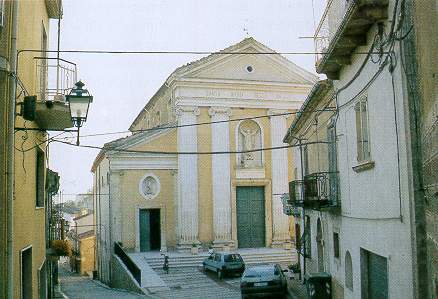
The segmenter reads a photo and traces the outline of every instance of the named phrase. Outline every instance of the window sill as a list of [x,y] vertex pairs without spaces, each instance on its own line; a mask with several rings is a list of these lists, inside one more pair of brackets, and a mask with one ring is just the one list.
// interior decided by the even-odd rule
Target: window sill
[[369,161],[361,162],[361,163],[357,165],[352,167],[355,172],[358,173],[364,171],[369,170],[375,167],[375,162],[370,160]]

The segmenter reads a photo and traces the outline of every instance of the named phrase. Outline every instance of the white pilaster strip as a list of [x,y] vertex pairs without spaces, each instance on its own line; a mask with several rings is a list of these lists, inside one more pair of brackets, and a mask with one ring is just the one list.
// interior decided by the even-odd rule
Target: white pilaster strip
[[[273,231],[273,243],[280,244],[290,241],[289,228],[289,221],[288,216],[283,213],[280,193],[281,194],[288,192],[288,160],[287,149],[278,149],[272,151],[272,190],[273,194],[272,205]],[[287,115],[276,116],[274,115],[285,113],[288,111],[282,110],[275,110],[271,109],[267,111],[270,116],[271,134],[271,147],[285,146],[282,140],[287,130]]]
[[[230,166],[230,154],[217,154],[212,156],[213,211],[214,231],[214,242],[217,244],[231,243],[231,189]],[[222,151],[226,152],[230,150],[230,145],[229,122],[224,122],[222,123],[215,123],[211,125],[212,135],[212,152]],[[223,108],[211,107],[208,112],[211,117],[212,122],[229,120],[231,113],[231,109],[227,108]]]
[[[179,245],[190,245],[194,243],[198,243],[198,167],[198,160],[197,155],[178,155],[178,182],[179,186],[178,190],[179,194],[178,213],[178,241]],[[197,126],[178,127],[178,152],[197,152]],[[199,108],[191,106],[179,106],[176,111],[179,125],[192,124],[197,123],[197,117],[200,113]]]

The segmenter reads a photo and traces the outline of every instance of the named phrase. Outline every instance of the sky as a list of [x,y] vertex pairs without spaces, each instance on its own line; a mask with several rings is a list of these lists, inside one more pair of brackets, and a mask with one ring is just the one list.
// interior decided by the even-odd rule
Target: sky
[[[314,52],[313,39],[300,37],[313,37],[314,27],[318,22],[325,0],[159,0],[63,0],[64,14],[61,23],[61,50],[167,51],[217,51],[239,42],[249,35],[277,52]],[[139,112],[175,68],[202,57],[198,55],[176,54],[137,54],[131,55],[62,53],[60,57],[75,62],[78,66],[78,79],[82,80],[95,99],[89,109],[87,121],[81,129],[81,135],[122,131],[126,131]],[[92,187],[91,165],[99,151],[55,143],[50,144],[49,167],[61,175],[61,190],[64,195],[64,200],[74,199],[74,194],[83,193]],[[314,55],[290,55],[286,58],[314,74]],[[81,138],[81,144],[101,146],[107,142],[127,135],[125,134]],[[50,31],[50,50],[56,50],[57,28],[57,21],[52,19]]]

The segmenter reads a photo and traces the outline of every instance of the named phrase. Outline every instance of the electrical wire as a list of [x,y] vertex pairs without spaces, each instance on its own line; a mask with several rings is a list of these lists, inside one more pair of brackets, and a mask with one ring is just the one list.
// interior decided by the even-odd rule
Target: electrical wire
[[276,114],[255,116],[253,117],[246,117],[215,121],[194,123],[188,124],[177,125],[173,125],[168,123],[162,126],[145,129],[134,130],[130,131],[122,131],[108,132],[89,134],[80,136],[81,138],[88,137],[92,137],[110,135],[129,133],[138,133],[164,130],[168,129],[189,127],[198,126],[208,125],[221,123],[225,123],[236,122],[246,120],[252,120],[279,116],[294,115],[300,113],[311,113],[329,111],[334,111],[332,108],[326,107],[327,108],[314,110],[310,112],[302,112],[296,111]]
[[[115,148],[97,146],[89,145],[85,145],[81,144],[79,145],[56,139],[52,141],[55,142],[73,146],[86,148],[102,150],[119,152],[136,153],[153,154],[176,155],[214,155],[233,154],[248,153],[266,151],[296,147],[298,145],[289,145],[273,147],[254,149],[250,150],[234,151],[218,151],[210,152],[206,151],[202,152],[196,151],[191,152],[191,151],[184,152],[176,151],[148,151],[134,150]],[[305,144],[314,144],[318,142],[316,142],[302,143]],[[326,142],[319,142],[322,143],[328,143]]]
[[[83,50],[76,49],[72,50],[60,50],[59,53],[67,53],[90,54],[131,54],[129,55],[138,54],[170,54],[205,55],[324,55],[328,52],[314,52],[310,51],[306,52],[278,52],[274,51],[260,52],[251,52],[239,51],[235,52],[223,51],[162,51],[158,50],[144,51],[137,51],[123,50],[119,51],[113,50]],[[57,53],[57,50],[48,50],[44,51],[40,49],[25,49],[18,51],[18,54],[25,52],[54,53]],[[363,54],[368,55],[368,52],[358,52],[355,54]],[[378,54],[377,52],[374,54]]]

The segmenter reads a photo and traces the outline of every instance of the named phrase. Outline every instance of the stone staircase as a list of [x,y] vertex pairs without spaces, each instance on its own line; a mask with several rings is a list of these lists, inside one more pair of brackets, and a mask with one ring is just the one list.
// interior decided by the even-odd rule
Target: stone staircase
[[[297,255],[295,250],[274,249],[268,248],[258,248],[256,249],[241,249],[237,251],[242,257],[246,265],[252,265],[266,263],[277,263],[286,266],[295,263],[297,260]],[[193,267],[198,267],[202,265],[202,262],[209,254],[204,252],[197,255],[182,254],[169,252],[169,264],[170,268]],[[162,268],[163,262],[163,257],[158,255],[145,255],[144,258],[150,267],[155,270]]]

